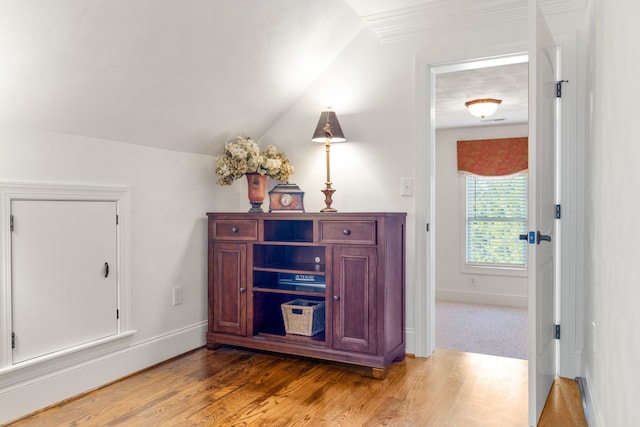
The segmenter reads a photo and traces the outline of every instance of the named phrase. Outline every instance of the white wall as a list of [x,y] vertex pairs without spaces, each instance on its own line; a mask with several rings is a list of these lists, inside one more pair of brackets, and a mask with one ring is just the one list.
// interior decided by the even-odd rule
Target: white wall
[[640,110],[637,100],[640,89],[638,74],[640,67],[640,51],[637,46],[640,35],[637,17],[640,13],[640,3],[630,0],[615,2],[601,0],[591,3],[590,14],[592,29],[589,40],[592,48],[588,57],[589,80],[587,97],[588,107],[588,173],[586,211],[587,259],[586,308],[586,339],[584,359],[585,376],[589,385],[593,404],[592,415],[596,426],[636,426],[640,416],[638,401],[640,394],[640,312],[638,305],[640,298],[640,268],[638,244],[640,240],[637,213],[640,208],[640,175],[639,160]]
[[[129,277],[131,293],[131,327],[136,331],[125,349],[111,355],[79,364],[57,372],[47,372],[34,378],[6,387],[0,386],[0,423],[118,378],[204,344],[207,311],[206,296],[207,265],[206,211],[223,209],[225,205],[241,209],[233,200],[238,189],[224,191],[215,185],[214,160],[209,156],[181,153],[83,137],[30,130],[0,129],[0,181],[6,181],[128,187],[130,192],[130,217],[123,219],[130,222],[129,261]],[[183,304],[172,306],[172,286],[183,285]],[[5,367],[0,366],[0,385]],[[4,297],[0,295],[0,303],[4,304]]]
[[[237,183],[228,188],[217,188],[214,183],[212,158],[155,150],[113,142],[42,132],[3,132],[0,136],[0,179],[131,186],[132,198],[132,249],[133,327],[138,330],[132,350],[78,369],[64,377],[44,379],[40,384],[0,395],[0,414],[10,419],[15,407],[24,408],[18,397],[39,402],[60,400],[60,393],[54,393],[56,384],[70,395],[78,392],[77,382],[88,388],[105,382],[202,343],[199,330],[170,350],[165,342],[184,329],[193,330],[205,320],[206,266],[206,243],[204,213],[208,210],[246,211],[246,187]],[[332,105],[337,113],[349,141],[332,145],[332,180],[336,189],[334,206],[340,211],[407,211],[407,352],[414,352],[416,323],[421,311],[427,310],[416,297],[425,286],[422,270],[426,259],[424,251],[426,209],[420,204],[428,190],[426,181],[415,179],[415,197],[400,197],[400,177],[428,176],[426,160],[415,153],[425,152],[426,136],[420,126],[427,118],[416,116],[428,100],[419,98],[418,66],[526,51],[526,22],[509,22],[465,30],[441,26],[437,34],[383,45],[369,29],[363,30],[295,104],[279,118],[262,138],[261,144],[271,143],[288,153],[297,171],[292,180],[306,192],[305,200],[308,211],[317,211],[323,206],[324,160],[323,146],[309,141],[320,113],[326,105]],[[170,290],[176,279],[196,283],[185,289],[183,306],[171,307]],[[555,27],[570,32],[574,23],[559,19]],[[203,297],[197,306],[190,305],[189,298]]]
[[[528,135],[528,124],[524,124],[476,127],[440,130],[436,132],[436,212],[437,222],[435,267],[436,283],[436,299],[498,305],[506,305],[527,307],[528,280],[526,276],[512,276],[481,274],[472,274],[461,271],[461,264],[464,257],[462,244],[463,240],[463,222],[464,202],[460,177],[457,170],[457,140],[521,137]],[[474,283],[470,283],[473,277]]]
[[[416,341],[425,338],[416,336],[417,319],[430,309],[419,294],[426,295],[426,277],[420,277],[428,255],[424,253],[426,235],[426,207],[417,205],[426,199],[429,184],[423,178],[428,167],[427,157],[419,158],[417,154],[427,143],[427,135],[419,132],[419,123],[427,122],[427,117],[416,117],[417,104],[428,103],[427,99],[419,99],[417,67],[423,62],[430,63],[430,57],[436,63],[444,57],[453,61],[492,55],[510,54],[526,50],[526,26],[511,22],[502,26],[498,25],[469,34],[463,31],[441,34],[437,43],[431,38],[419,37],[398,43],[382,44],[370,28],[364,29],[296,103],[275,123],[262,139],[264,143],[274,143],[288,153],[298,172],[290,178],[304,190],[307,210],[316,211],[323,207],[321,190],[324,182],[324,147],[310,140],[321,111],[328,105],[335,109],[348,142],[333,144],[331,150],[331,177],[336,189],[334,206],[340,211],[407,211],[407,297],[406,302],[407,352],[417,353]],[[415,181],[415,196],[406,198],[400,195],[400,177],[413,177]],[[471,48],[468,41],[471,37],[476,43]],[[512,35],[506,43],[504,34]]]
[[[321,189],[325,180],[323,146],[309,141],[321,111],[329,104],[336,111],[348,142],[333,144],[331,150],[331,177],[336,189],[334,206],[340,211],[407,211],[407,297],[406,302],[407,352],[430,355],[428,334],[430,314],[428,299],[432,297],[426,283],[430,272],[424,268],[430,256],[426,223],[434,224],[437,236],[439,218],[432,218],[426,203],[429,186],[428,150],[429,120],[428,98],[425,94],[424,68],[448,63],[524,52],[527,48],[526,19],[467,29],[439,27],[438,34],[417,34],[413,37],[393,43],[382,43],[370,28],[365,28],[308,89],[299,100],[275,122],[262,138],[262,143],[272,143],[287,152],[297,170],[291,179],[304,190],[307,211],[316,211],[323,207]],[[575,32],[580,23],[578,17],[556,18],[555,28],[562,32]],[[415,196],[400,197],[400,177],[415,177]]]
[[[414,339],[415,263],[415,239],[424,237],[424,229],[415,224],[415,197],[400,197],[400,177],[415,177],[416,160],[415,151],[414,85],[415,81],[412,51],[402,46],[381,46],[376,35],[368,29],[360,34],[314,84],[308,90],[300,100],[281,117],[263,137],[263,143],[274,143],[288,153],[297,171],[291,178],[305,193],[305,206],[308,212],[319,211],[324,205],[321,191],[325,181],[325,164],[324,145],[312,142],[311,137],[324,106],[331,106],[336,112],[348,142],[331,144],[331,177],[335,190],[333,207],[342,212],[393,211],[407,212],[407,350],[411,353],[415,352]],[[415,191],[425,191],[422,187],[416,186]]]

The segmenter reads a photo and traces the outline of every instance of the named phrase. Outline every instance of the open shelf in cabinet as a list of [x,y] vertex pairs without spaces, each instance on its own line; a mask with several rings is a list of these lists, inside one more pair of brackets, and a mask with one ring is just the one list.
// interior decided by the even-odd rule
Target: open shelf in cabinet
[[288,293],[294,295],[324,296],[326,291],[326,282],[324,273],[320,274],[313,274],[305,273],[301,274],[295,273],[284,273],[280,271],[267,271],[255,270],[253,277],[253,288],[254,292]]
[[[325,341],[326,321],[325,317],[325,328],[317,334],[310,336],[287,334],[285,327],[281,306],[283,304],[299,298],[300,294],[294,293],[280,293],[254,292],[253,298],[254,308],[254,319],[253,327],[254,335],[256,336],[284,341],[299,342],[304,342],[322,345]],[[306,296],[305,299],[321,302],[325,299],[311,296]]]
[[309,243],[313,242],[313,220],[264,220],[264,241],[285,242],[305,242]]
[[269,264],[262,266],[254,266],[254,271],[263,271],[286,272],[302,274],[325,275],[325,264],[317,264],[307,263],[297,264],[290,262],[283,262],[281,263],[275,263]]
[[325,288],[304,286],[286,285],[280,285],[276,287],[262,286],[254,286],[254,292],[271,293],[276,293],[293,295],[298,296],[324,296],[325,292]]
[[324,246],[294,246],[262,244],[255,244],[254,251],[253,267],[254,271],[291,272],[291,273],[324,275],[326,268],[326,258]]

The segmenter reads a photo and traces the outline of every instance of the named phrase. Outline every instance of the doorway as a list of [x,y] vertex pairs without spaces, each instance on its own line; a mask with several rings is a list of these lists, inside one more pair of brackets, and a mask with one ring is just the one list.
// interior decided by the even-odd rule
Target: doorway
[[[435,216],[438,221],[435,243],[435,319],[436,323],[435,348],[440,348],[523,359],[527,359],[527,271],[523,266],[485,265],[467,263],[466,218],[467,188],[466,177],[457,172],[456,141],[527,137],[528,133],[528,70],[527,55],[517,55],[502,58],[453,64],[434,68],[435,92]],[[503,101],[494,115],[480,118],[472,116],[464,105],[466,101],[483,98],[495,98]],[[516,242],[515,246],[522,246],[526,253],[526,242]],[[526,185],[522,197],[526,198]]]

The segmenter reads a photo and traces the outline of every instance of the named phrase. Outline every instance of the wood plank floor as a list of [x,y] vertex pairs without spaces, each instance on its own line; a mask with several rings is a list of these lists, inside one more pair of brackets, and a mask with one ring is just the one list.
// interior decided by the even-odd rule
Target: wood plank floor
[[[437,349],[430,358],[409,358],[390,367],[385,381],[364,377],[362,369],[352,366],[303,358],[224,347],[214,352],[202,348],[19,420],[10,426],[189,426],[200,425],[235,426],[527,426],[527,361]],[[575,406],[569,412],[562,409],[571,396],[564,391],[552,399],[555,405],[544,425],[571,426],[587,425],[574,422]],[[570,389],[570,383],[561,389]]]
[[565,426],[588,427],[587,421],[585,417],[578,386],[576,381],[570,379],[557,377],[555,381],[548,398],[537,427],[550,427]]

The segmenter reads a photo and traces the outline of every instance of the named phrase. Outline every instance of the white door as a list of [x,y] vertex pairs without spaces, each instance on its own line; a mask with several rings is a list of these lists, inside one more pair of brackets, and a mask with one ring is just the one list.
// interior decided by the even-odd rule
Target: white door
[[116,202],[104,201],[67,201],[11,200],[11,209],[13,229],[11,235],[11,259],[12,331],[15,335],[15,346],[13,352],[13,364],[17,363],[106,337],[117,333],[116,226]]
[[529,217],[530,243],[533,234],[536,242],[529,245],[529,369],[529,423],[532,427],[537,424],[556,373],[555,360],[554,299],[554,242],[545,239],[554,239],[555,207],[554,161],[555,139],[555,118],[556,46],[536,0],[529,1],[529,86],[529,184]]

